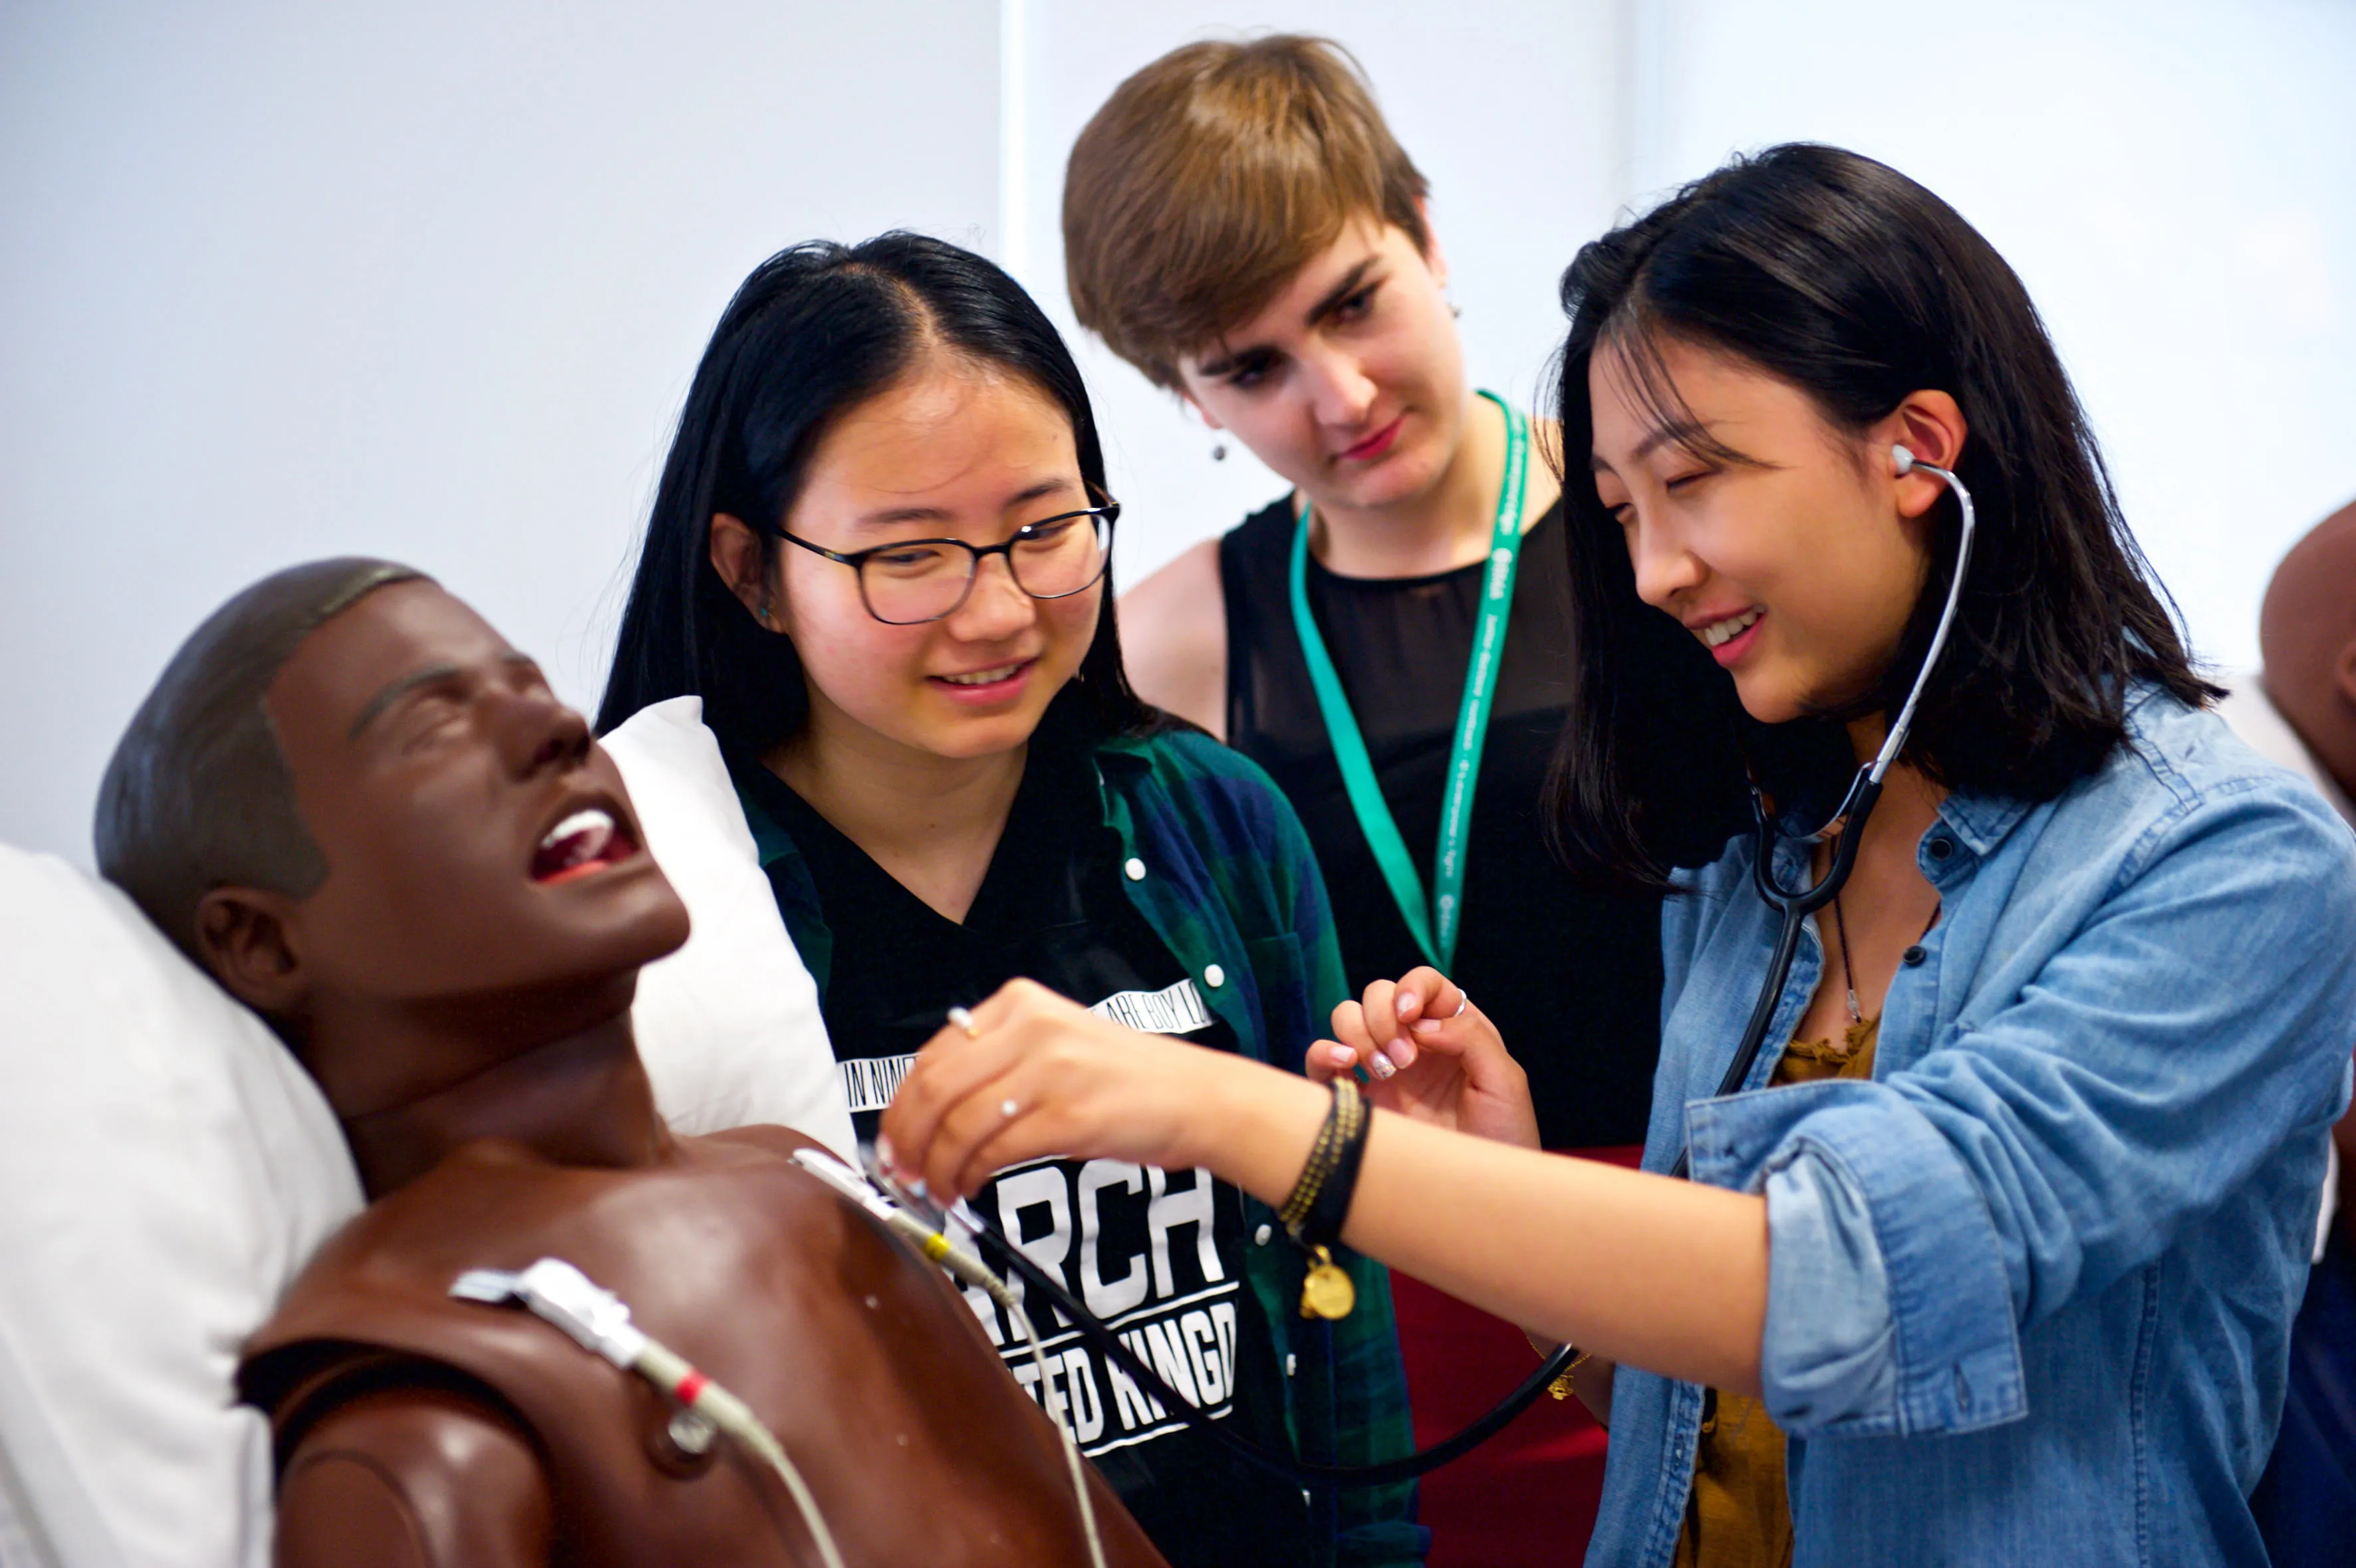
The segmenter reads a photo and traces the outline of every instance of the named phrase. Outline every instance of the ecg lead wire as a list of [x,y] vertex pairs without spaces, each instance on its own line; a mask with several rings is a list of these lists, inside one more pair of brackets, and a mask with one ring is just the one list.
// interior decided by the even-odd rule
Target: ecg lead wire
[[785,1484],[826,1568],[844,1568],[844,1562],[808,1485],[776,1438],[742,1400],[634,1325],[628,1306],[569,1262],[545,1257],[520,1273],[492,1270],[468,1271],[450,1286],[451,1296],[493,1305],[520,1304],[612,1364],[643,1377],[686,1409],[693,1411],[770,1467]]
[[958,1251],[944,1230],[885,1198],[853,1169],[819,1151],[805,1148],[793,1153],[795,1162],[861,1206],[927,1258],[958,1279],[981,1290],[1002,1309],[1029,1345],[1044,1406],[1061,1440],[1093,1568],[1107,1568],[1099,1529],[1087,1484],[1086,1469],[1062,1394],[1050,1377],[1043,1342],[1027,1313],[1009,1284],[973,1255]]

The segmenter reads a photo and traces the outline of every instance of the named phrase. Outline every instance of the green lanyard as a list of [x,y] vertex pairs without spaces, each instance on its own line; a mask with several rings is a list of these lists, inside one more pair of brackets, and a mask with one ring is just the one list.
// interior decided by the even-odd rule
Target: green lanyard
[[1310,607],[1307,591],[1310,504],[1303,499],[1290,558],[1290,588],[1294,625],[1333,748],[1355,816],[1408,928],[1427,959],[1444,973],[1452,973],[1472,808],[1506,630],[1520,542],[1527,463],[1527,420],[1494,393],[1482,392],[1504,412],[1508,441],[1483,592],[1458,716],[1436,848],[1434,893],[1428,915],[1423,886],[1376,779],[1365,741]]

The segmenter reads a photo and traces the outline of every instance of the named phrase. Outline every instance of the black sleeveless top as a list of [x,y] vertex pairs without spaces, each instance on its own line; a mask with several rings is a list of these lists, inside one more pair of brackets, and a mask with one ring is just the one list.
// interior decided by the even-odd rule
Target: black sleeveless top
[[[1545,844],[1540,793],[1567,704],[1572,614],[1559,504],[1526,533],[1473,810],[1454,978],[1480,1004],[1528,1074],[1542,1139],[1550,1149],[1642,1144],[1646,1131],[1663,983],[1658,899],[1595,892],[1579,884]],[[1291,618],[1288,573],[1296,513],[1280,499],[1222,537],[1220,564],[1227,627],[1226,740],[1270,772],[1302,820],[1324,873],[1352,993],[1377,978],[1396,978],[1426,961],[1400,915],[1346,797]],[[1432,576],[1375,580],[1338,577],[1311,557],[1309,602],[1360,725],[1382,789],[1429,893],[1446,775],[1486,561]]]

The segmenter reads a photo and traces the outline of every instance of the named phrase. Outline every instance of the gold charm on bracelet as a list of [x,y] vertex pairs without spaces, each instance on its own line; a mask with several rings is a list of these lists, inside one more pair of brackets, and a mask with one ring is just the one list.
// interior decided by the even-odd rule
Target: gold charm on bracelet
[[1313,1249],[1314,1262],[1304,1277],[1300,1311],[1303,1318],[1342,1319],[1355,1309],[1355,1291],[1350,1276],[1333,1262],[1329,1249],[1322,1246]]

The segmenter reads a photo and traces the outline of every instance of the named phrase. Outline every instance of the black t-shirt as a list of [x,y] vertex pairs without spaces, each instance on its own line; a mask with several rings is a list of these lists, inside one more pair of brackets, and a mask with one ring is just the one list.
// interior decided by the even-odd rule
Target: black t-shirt
[[[1084,747],[1054,737],[1052,723],[1036,738],[1001,841],[964,923],[951,921],[917,898],[781,781],[756,766],[738,775],[801,852],[833,941],[822,1009],[861,1139],[868,1140],[916,1051],[942,1026],[948,1006],[978,1003],[1009,979],[1023,975],[1124,1024],[1233,1051],[1234,1036],[1205,1006],[1193,981],[1123,891],[1119,836],[1104,825],[1094,768]],[[1171,1383],[1263,1445],[1287,1449],[1280,1355],[1243,1270],[1247,1247],[1285,1243],[1248,1238],[1240,1193],[1202,1170],[1167,1172],[1118,1161],[1048,1159],[1002,1171],[971,1200]],[[1310,1560],[1309,1515],[1301,1490],[1235,1457],[1156,1405],[1053,1311],[1033,1306],[1033,1316],[1080,1444],[1174,1568]],[[966,1295],[1014,1376],[1044,1404],[1029,1345],[980,1290]]]
[[[1528,1074],[1543,1142],[1552,1149],[1642,1144],[1646,1133],[1663,981],[1657,899],[1599,893],[1579,883],[1546,846],[1540,795],[1568,706],[1572,616],[1559,504],[1526,532],[1473,805],[1454,978],[1475,998]],[[1220,558],[1228,630],[1227,741],[1269,770],[1298,812],[1321,862],[1352,993],[1427,961],[1400,914],[1348,800],[1292,622],[1288,574],[1297,514],[1280,500],[1222,538]],[[1429,894],[1444,789],[1486,562],[1426,577],[1373,580],[1337,576],[1311,558],[1309,602],[1360,726],[1382,791]]]

